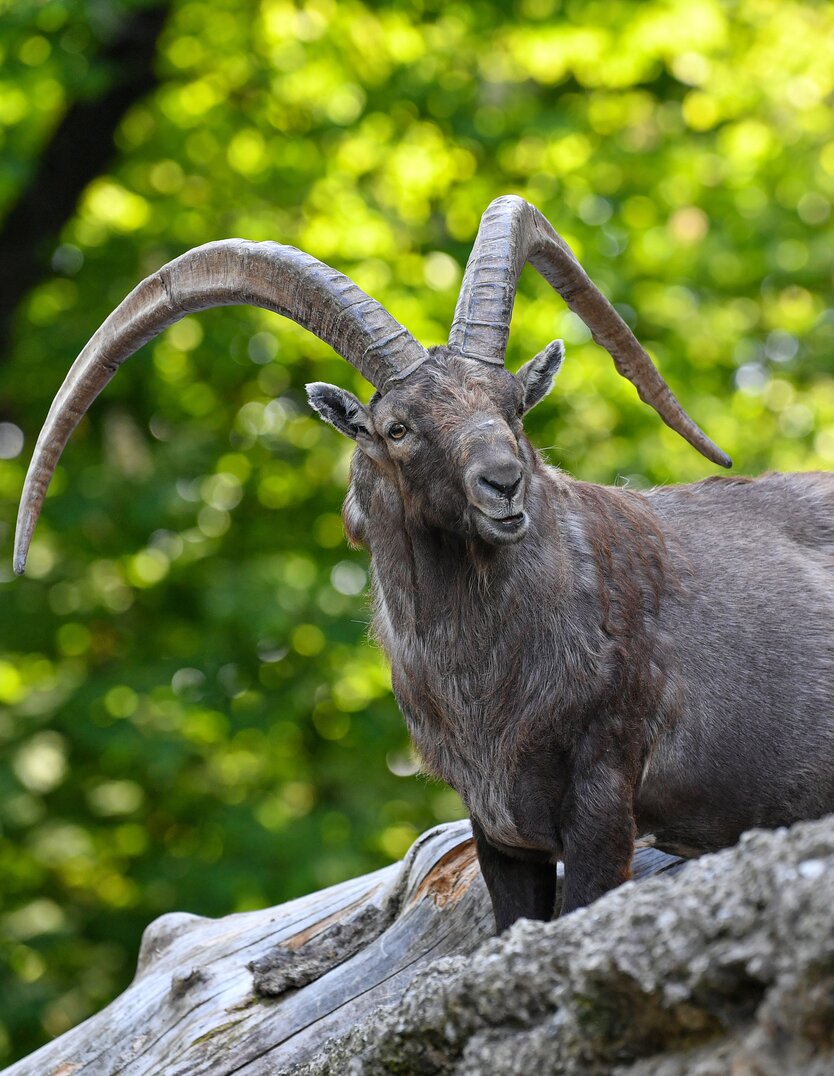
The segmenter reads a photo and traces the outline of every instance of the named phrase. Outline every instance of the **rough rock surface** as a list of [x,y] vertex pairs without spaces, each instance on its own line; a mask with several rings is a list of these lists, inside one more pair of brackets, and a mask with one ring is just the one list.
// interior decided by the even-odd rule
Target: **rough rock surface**
[[311,1076],[406,1073],[535,1074],[662,1076],[830,1076],[834,1071],[834,816],[789,830],[747,833],[736,847],[687,865],[676,877],[662,876],[622,887],[591,906],[550,925],[521,921],[502,937],[482,944],[472,956],[439,959],[420,973],[396,1007],[377,1010],[307,1064],[284,1070]]

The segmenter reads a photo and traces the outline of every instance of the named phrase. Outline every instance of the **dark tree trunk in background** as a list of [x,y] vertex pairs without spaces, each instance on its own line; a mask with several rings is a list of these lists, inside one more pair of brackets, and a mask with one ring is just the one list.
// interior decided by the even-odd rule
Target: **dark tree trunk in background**
[[127,110],[157,84],[153,63],[158,39],[172,4],[167,0],[131,14],[101,51],[96,61],[110,73],[106,89],[97,97],[72,103],[41,153],[34,172],[0,228],[0,360],[7,359],[14,314],[23,297],[49,272],[49,261],[63,227],[88,183],[104,170],[114,154],[114,133]]

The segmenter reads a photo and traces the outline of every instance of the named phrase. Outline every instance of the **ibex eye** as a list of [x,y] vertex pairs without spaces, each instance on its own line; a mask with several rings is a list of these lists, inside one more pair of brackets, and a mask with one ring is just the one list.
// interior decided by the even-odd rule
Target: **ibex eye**
[[395,423],[390,426],[387,432],[390,438],[396,440],[401,440],[407,432],[406,426],[400,423]]

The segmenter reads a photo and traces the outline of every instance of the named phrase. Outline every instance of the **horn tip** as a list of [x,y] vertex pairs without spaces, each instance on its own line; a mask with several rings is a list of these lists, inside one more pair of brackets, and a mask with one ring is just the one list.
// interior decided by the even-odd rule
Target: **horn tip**
[[27,527],[28,520],[24,518],[19,519],[15,537],[13,557],[13,568],[14,574],[20,576],[24,574],[26,566],[31,539],[31,527]]
[[703,447],[699,446],[700,450],[705,457],[717,465],[727,469],[732,468],[733,464],[732,459],[712,442],[708,440],[708,445]]

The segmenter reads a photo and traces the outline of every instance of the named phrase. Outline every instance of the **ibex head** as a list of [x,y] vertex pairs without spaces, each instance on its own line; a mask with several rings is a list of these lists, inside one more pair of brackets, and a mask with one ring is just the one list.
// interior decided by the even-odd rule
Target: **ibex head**
[[23,572],[32,533],[58,459],[75,426],[124,360],[161,331],[189,313],[221,305],[254,304],[291,318],[331,345],[379,390],[367,409],[343,390],[316,384],[310,392],[314,406],[381,466],[405,476],[414,469],[458,467],[459,504],[432,504],[430,494],[422,510],[445,526],[453,514],[459,528],[474,527],[485,540],[495,543],[517,540],[524,534],[525,453],[530,451],[519,430],[519,416],[546,393],[561,357],[560,345],[550,345],[514,378],[503,366],[518,278],[528,260],[565,299],[613,358],[616,366],[664,420],[712,461],[730,467],[730,459],[690,420],[626,324],[588,278],[569,249],[537,209],[516,196],[497,198],[485,212],[466,271],[447,348],[426,350],[386,310],[343,275],[293,247],[233,239],[211,243],[182,255],[142,282],[105,321],[80,354],[56,396],[37,443],[24,486],[15,541],[15,571]]
[[563,343],[557,340],[528,363],[514,376],[502,366],[467,360],[445,347],[430,348],[426,360],[408,377],[392,383],[384,394],[377,392],[366,407],[348,391],[322,382],[308,385],[309,401],[324,419],[356,442],[357,447],[402,494],[408,512],[425,524],[496,544],[516,543],[526,535],[529,521],[525,506],[535,455],[522,430],[522,418],[549,390],[563,358]]

